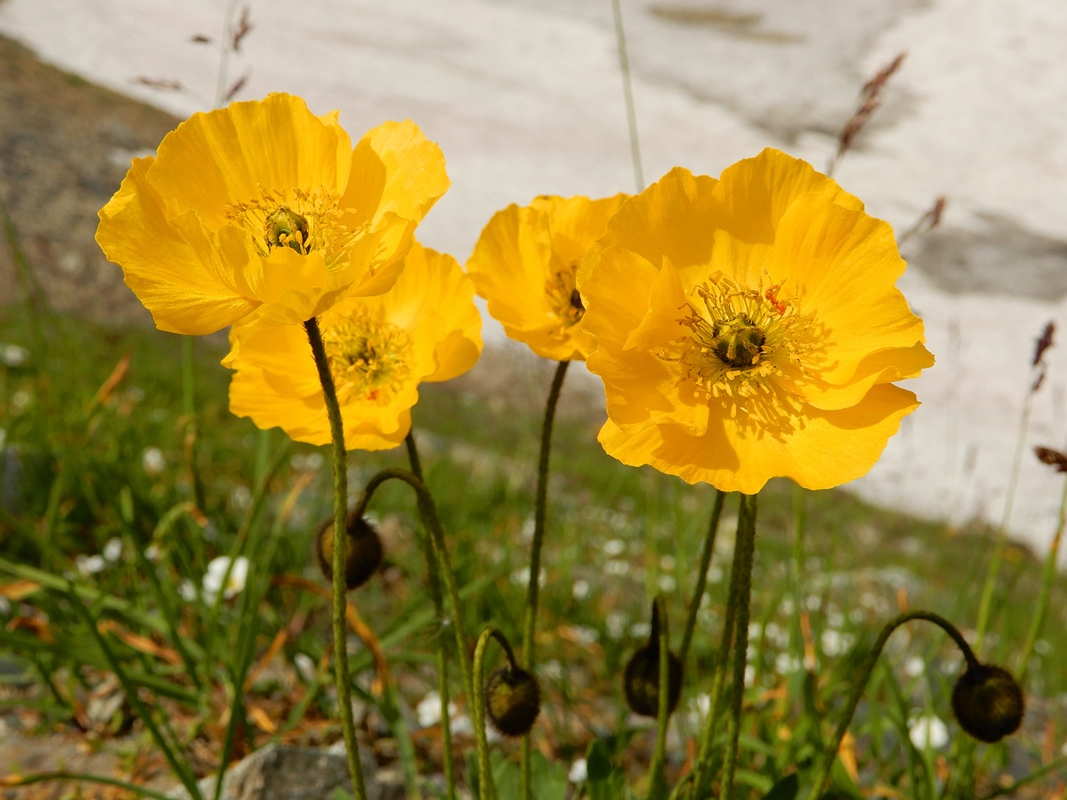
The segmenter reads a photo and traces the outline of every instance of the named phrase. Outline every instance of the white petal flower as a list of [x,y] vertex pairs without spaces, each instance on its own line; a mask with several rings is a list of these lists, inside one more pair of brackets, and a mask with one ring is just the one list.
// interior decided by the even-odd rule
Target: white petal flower
[[142,466],[146,474],[152,477],[160,475],[164,470],[166,466],[166,460],[161,450],[156,447],[148,447],[142,453]]
[[924,750],[928,747],[932,749],[941,749],[949,743],[949,736],[947,726],[940,718],[933,714],[925,714],[916,717],[909,721],[908,727],[910,740],[917,749]]
[[103,556],[99,555],[88,556],[81,554],[75,557],[75,565],[78,571],[84,576],[89,576],[101,572],[106,568],[107,564]]
[[117,537],[111,537],[105,544],[102,550],[103,557],[109,562],[113,563],[119,560],[122,554],[123,548],[123,543],[121,539]]
[[568,774],[568,781],[572,783],[584,783],[587,779],[587,762],[585,758],[579,758],[574,761]]
[[212,560],[203,579],[203,587],[205,602],[213,603],[218,593],[223,587],[223,582],[226,578],[227,569],[229,576],[223,591],[223,597],[228,600],[245,589],[249,564],[248,559],[242,556],[238,557],[230,569],[230,558],[226,556],[219,556]]

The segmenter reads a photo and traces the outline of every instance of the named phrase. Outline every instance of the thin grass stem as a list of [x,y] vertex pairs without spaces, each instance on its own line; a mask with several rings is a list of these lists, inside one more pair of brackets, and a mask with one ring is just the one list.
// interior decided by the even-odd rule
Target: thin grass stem
[[[452,750],[451,721],[449,717],[450,691],[448,683],[448,666],[447,651],[445,639],[439,629],[434,635],[436,650],[438,689],[441,705],[441,722],[444,769],[448,800],[454,800],[456,789],[454,758]],[[427,531],[430,524],[428,520],[423,519],[424,530],[420,531],[420,541],[426,565],[431,594],[437,621],[445,620],[445,616],[439,576],[438,577],[432,541]],[[413,430],[409,430],[405,442],[412,473],[419,479],[424,481],[421,462],[414,437]]]
[[[523,630],[522,649],[526,669],[535,674],[535,641],[539,596],[540,561],[546,523],[548,476],[552,433],[556,409],[564,380],[570,361],[560,361],[557,366],[546,403],[542,426],[535,503],[535,522],[531,551]],[[531,748],[531,733],[523,735],[521,758],[521,797],[525,800],[530,800],[532,755]]]
[[627,116],[628,128],[636,187],[638,192],[644,191],[644,180],[637,125],[635,106],[633,96],[627,43],[626,42],[620,0],[612,0],[613,7],[614,21]]
[[62,771],[25,774],[14,774],[0,779],[0,788],[17,788],[48,781],[73,781],[88,782],[117,787],[143,797],[153,798],[153,800],[171,800],[171,795],[159,792],[128,782],[113,778],[87,773],[82,773]]
[[1057,527],[1043,567],[1042,583],[1039,598],[1032,617],[1017,671],[1017,679],[1020,685],[1024,685],[1028,673],[1030,660],[1039,637],[1043,630],[1048,610],[1052,587],[1055,580],[1058,554],[1065,527],[1067,527],[1067,481],[1065,481],[1059,509]]
[[333,587],[332,621],[335,665],[335,677],[349,768],[356,800],[366,800],[367,795],[357,741],[355,735],[348,664],[346,629],[346,594],[345,575],[347,527],[347,466],[343,422],[334,384],[317,319],[313,318],[304,323],[324,395],[333,444],[334,460]]
[[649,770],[650,781],[649,800],[662,800],[667,794],[667,786],[664,771],[666,756],[666,743],[670,712],[670,668],[669,629],[665,602],[661,594],[656,596],[653,606],[652,635],[656,639],[658,648],[658,679],[657,732],[654,750]]
[[700,607],[705,593],[707,573],[710,566],[715,544],[719,524],[726,494],[720,490],[716,490],[716,496],[708,527],[698,568],[697,577],[687,614],[686,623],[678,655],[684,670],[692,640]]

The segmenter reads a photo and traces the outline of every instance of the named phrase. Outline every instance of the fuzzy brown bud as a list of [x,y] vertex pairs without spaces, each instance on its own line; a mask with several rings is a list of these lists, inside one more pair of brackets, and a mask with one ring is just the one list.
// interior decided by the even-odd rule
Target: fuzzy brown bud
[[[367,582],[381,564],[383,553],[381,539],[372,525],[363,518],[350,513],[347,522],[347,535],[345,551],[345,579],[347,589],[351,590],[357,588]],[[331,582],[333,578],[334,534],[332,519],[321,527],[317,536],[316,553],[320,568],[325,578]]]
[[485,682],[485,701],[486,715],[493,728],[503,735],[511,737],[520,737],[530,732],[540,712],[540,690],[536,678],[527,670],[505,666],[493,672]]
[[[658,715],[660,663],[658,643],[650,641],[637,650],[627,664],[624,676],[624,692],[629,707],[637,714],[654,718]],[[679,701],[682,683],[682,663],[673,652],[668,651],[668,714],[673,713]]]
[[1021,724],[1025,709],[1024,695],[1018,683],[1008,671],[996,665],[974,664],[967,668],[957,681],[952,694],[952,707],[959,724],[970,736],[987,743],[994,743],[1015,732]]

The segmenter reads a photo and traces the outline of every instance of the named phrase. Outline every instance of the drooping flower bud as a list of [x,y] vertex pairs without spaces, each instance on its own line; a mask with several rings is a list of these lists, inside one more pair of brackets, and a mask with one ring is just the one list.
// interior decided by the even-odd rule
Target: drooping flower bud
[[[347,522],[347,537],[345,551],[345,579],[347,589],[351,590],[357,588],[367,582],[381,564],[383,553],[381,540],[375,528],[363,518],[350,513]],[[320,568],[325,578],[331,582],[333,577],[334,533],[332,520],[328,520],[321,528],[317,537],[316,552]]]
[[[656,718],[658,713],[660,665],[659,626],[658,604],[653,604],[651,629],[648,641],[634,653],[627,664],[624,675],[624,693],[631,710],[640,715]],[[668,649],[668,715],[672,714],[678,704],[681,692],[683,667],[679,658]]]
[[999,666],[975,663],[969,666],[957,681],[952,694],[952,707],[960,725],[970,736],[987,743],[994,743],[1016,731],[1021,724],[1025,709],[1025,700],[1021,687],[1010,673]]
[[505,666],[493,672],[486,681],[484,694],[485,698],[486,715],[492,727],[504,736],[519,737],[529,733],[540,712],[540,689],[536,678],[527,670],[516,667]]

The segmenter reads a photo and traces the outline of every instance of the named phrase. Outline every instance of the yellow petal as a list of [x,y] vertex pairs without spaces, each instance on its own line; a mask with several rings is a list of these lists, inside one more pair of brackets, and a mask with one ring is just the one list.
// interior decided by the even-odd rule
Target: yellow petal
[[352,155],[351,170],[342,204],[353,210],[355,224],[377,224],[387,212],[418,223],[450,186],[443,155],[438,145],[427,140],[415,124],[408,120],[404,122],[387,122],[367,133],[357,145]]

